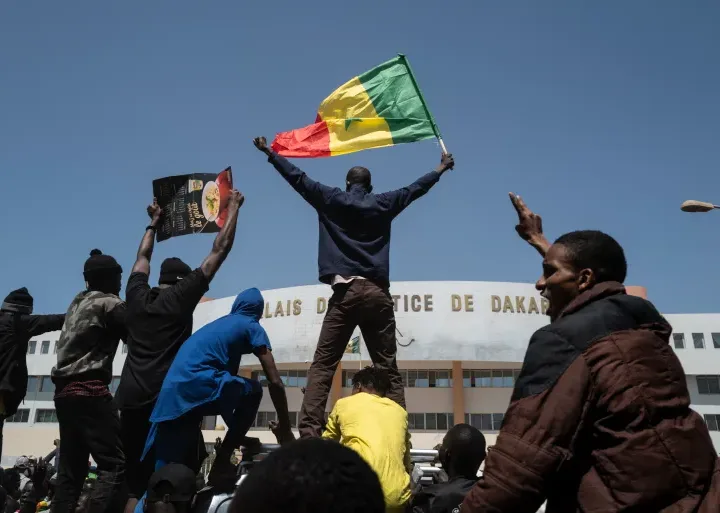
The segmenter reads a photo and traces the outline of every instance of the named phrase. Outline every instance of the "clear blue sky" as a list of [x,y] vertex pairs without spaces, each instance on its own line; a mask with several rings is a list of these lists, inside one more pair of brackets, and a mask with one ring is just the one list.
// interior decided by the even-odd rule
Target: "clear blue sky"
[[[191,172],[217,172],[232,164],[237,185],[246,196],[233,252],[212,285],[210,295],[222,298],[250,285],[269,289],[317,282],[317,219],[312,211],[250,144],[252,138],[311,124],[320,100],[343,82],[400,52],[407,53],[458,167],[405,213],[394,224],[391,268],[393,280],[454,280],[535,281],[542,270],[538,256],[517,238],[507,191],[519,192],[543,218],[550,237],[575,229],[601,229],[615,236],[625,248],[630,265],[628,283],[646,285],[653,300],[663,312],[719,312],[720,214],[684,215],[678,208],[683,199],[720,200],[720,3],[711,0],[687,2],[652,0],[594,2],[560,1],[310,1],[239,2],[234,0],[101,2],[88,0],[5,2],[0,10],[0,176],[4,192],[0,260],[0,293],[26,285],[36,298],[36,312],[64,311],[75,293],[83,289],[82,264],[94,246],[116,257],[129,273],[145,225],[152,178]],[[347,169],[355,164],[371,168],[377,191],[404,186],[437,164],[440,149],[429,141],[331,159],[297,161],[313,178],[341,186]],[[178,255],[195,267],[210,250],[212,235],[183,237],[156,245],[153,282],[163,258]]]

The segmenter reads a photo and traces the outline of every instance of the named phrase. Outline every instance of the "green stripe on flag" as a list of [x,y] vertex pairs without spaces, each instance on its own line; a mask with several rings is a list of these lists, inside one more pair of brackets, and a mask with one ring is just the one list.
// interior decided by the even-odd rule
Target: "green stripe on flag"
[[404,56],[399,56],[357,76],[368,94],[379,117],[385,118],[391,131],[394,144],[407,143],[436,137],[433,120],[431,118],[413,78]]

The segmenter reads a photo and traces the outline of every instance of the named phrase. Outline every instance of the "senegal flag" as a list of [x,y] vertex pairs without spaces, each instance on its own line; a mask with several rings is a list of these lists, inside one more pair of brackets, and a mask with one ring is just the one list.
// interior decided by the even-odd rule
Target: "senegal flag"
[[288,157],[327,157],[350,153],[362,150],[418,141],[441,136],[421,93],[405,55],[398,56],[347,82],[325,99],[318,109],[316,122],[306,127],[278,134],[272,144],[272,148],[276,153]]

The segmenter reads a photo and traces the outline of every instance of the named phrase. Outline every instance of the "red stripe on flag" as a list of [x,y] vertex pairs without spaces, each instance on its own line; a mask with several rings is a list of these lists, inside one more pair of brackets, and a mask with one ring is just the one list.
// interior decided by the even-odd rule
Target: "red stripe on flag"
[[271,145],[273,151],[285,157],[306,158],[328,157],[331,156],[329,131],[326,123],[322,121],[303,128],[277,134]]

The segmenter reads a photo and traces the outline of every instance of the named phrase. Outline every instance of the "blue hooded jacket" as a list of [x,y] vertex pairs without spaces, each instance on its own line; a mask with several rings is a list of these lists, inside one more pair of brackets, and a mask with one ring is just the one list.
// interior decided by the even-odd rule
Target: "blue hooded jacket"
[[232,307],[231,313],[216,320],[197,331],[183,344],[167,374],[150,420],[153,424],[176,419],[191,410],[215,401],[214,414],[220,414],[227,423],[231,422],[232,414],[237,403],[238,386],[242,390],[248,390],[247,380],[237,376],[242,355],[252,353],[259,347],[271,348],[267,334],[259,323],[264,307],[264,299],[258,289],[252,288],[239,293]]

